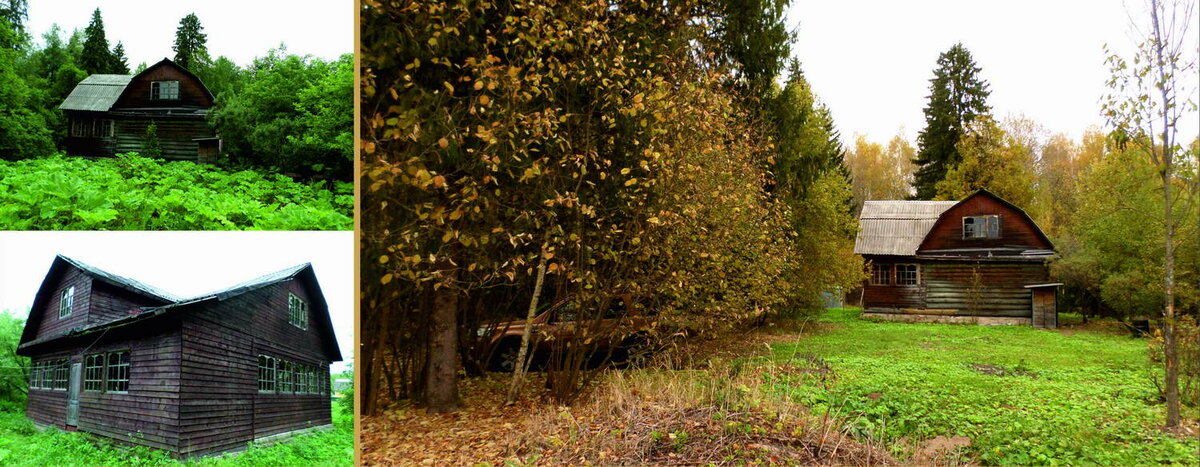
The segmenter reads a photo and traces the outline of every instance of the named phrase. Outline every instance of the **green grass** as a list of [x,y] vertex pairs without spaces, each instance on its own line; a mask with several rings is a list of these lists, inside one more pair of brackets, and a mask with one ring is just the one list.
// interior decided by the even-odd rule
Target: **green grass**
[[185,461],[173,459],[164,451],[142,447],[131,447],[104,441],[80,432],[64,432],[54,428],[39,432],[23,413],[0,412],[0,465],[19,465],[40,466],[44,465],[75,466],[114,465],[149,466],[353,466],[353,417],[344,411],[340,404],[333,404],[334,429],[302,435],[277,444],[267,446],[251,444],[246,451],[218,456],[196,458]]
[[320,183],[304,184],[283,175],[250,171],[228,171],[215,166],[183,161],[166,162],[130,154],[92,160],[76,157],[58,156],[10,162],[0,160],[0,230],[351,230],[353,225],[353,183],[337,182],[335,191],[326,190]]
[[[774,389],[788,394],[817,413],[829,413],[848,418],[852,432],[890,446],[902,458],[911,453],[912,445],[937,436],[967,436],[972,442],[966,453],[984,464],[1090,464],[1113,465],[1152,464],[1200,464],[1200,441],[1170,436],[1160,430],[1166,414],[1151,380],[1144,340],[1110,334],[1078,332],[1069,335],[1019,326],[979,326],[932,324],[878,323],[858,319],[858,309],[827,311],[820,319],[829,329],[773,348],[775,358],[809,365],[828,365],[830,372],[809,371],[773,381]],[[989,365],[984,371],[971,365]],[[1194,408],[1184,412],[1195,418]]]

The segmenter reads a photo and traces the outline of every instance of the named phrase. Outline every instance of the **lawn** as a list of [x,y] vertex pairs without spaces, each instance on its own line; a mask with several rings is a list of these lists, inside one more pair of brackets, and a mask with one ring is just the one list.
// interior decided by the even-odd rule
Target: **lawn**
[[59,465],[64,466],[87,465],[172,466],[353,466],[353,419],[340,404],[333,404],[334,429],[302,435],[277,444],[266,446],[253,444],[245,451],[218,456],[197,458],[184,461],[170,458],[164,451],[142,447],[130,447],[99,440],[80,432],[69,433],[50,428],[39,432],[23,413],[0,412],[0,465]]
[[[898,458],[905,459],[921,441],[940,436],[970,438],[970,446],[961,449],[965,459],[987,464],[1090,464],[1113,465],[1152,464],[1200,464],[1200,441],[1163,434],[1164,408],[1152,383],[1146,341],[1112,333],[1047,331],[1017,326],[977,326],[930,324],[877,323],[858,319],[859,309],[829,310],[818,319],[820,331],[771,347],[775,360],[810,368],[770,380],[771,390],[790,395],[795,402],[810,407],[814,413],[845,417],[853,434],[887,445]],[[1195,419],[1196,409],[1185,409],[1185,416]]]

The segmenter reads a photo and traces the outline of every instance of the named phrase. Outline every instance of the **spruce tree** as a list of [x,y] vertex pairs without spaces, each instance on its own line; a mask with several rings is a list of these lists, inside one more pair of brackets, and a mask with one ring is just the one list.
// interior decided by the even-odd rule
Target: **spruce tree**
[[129,74],[130,71],[122,42],[118,42],[112,53],[113,60],[111,72],[118,74]]
[[190,69],[202,67],[207,64],[209,58],[206,46],[207,36],[203,32],[203,28],[196,14],[192,13],[182,18],[177,29],[173,49],[176,53],[174,61],[182,67]]
[[80,63],[81,68],[89,74],[106,73],[112,73],[114,60],[107,41],[100,9],[96,8],[92,16],[92,20],[85,30],[85,38]]
[[975,63],[970,52],[959,42],[939,56],[934,77],[931,81],[929,101],[924,110],[927,125],[918,135],[918,155],[913,161],[917,166],[913,183],[916,190],[915,199],[931,199],[937,195],[936,185],[962,158],[956,147],[967,125],[978,116],[989,115],[990,109],[986,102],[989,93],[988,84],[977,76],[981,69]]

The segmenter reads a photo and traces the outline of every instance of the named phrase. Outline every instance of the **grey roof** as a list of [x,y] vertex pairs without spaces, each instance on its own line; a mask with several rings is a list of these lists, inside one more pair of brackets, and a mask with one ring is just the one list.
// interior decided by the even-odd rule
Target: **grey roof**
[[95,74],[87,77],[76,86],[59,107],[64,110],[95,111],[108,111],[121,95],[135,75]]
[[110,273],[73,259],[62,255],[57,256],[63,260],[88,274],[102,279],[113,284],[139,293],[144,294],[169,302],[178,302],[180,298],[170,293],[163,290],[129,278]]
[[959,201],[865,201],[860,216],[860,230],[857,236],[854,250],[854,254],[914,256],[919,246],[942,213],[957,204]]
[[185,300],[181,300],[179,304],[189,303],[214,298],[221,300],[276,283],[290,279],[294,277],[306,268],[310,267],[312,263],[305,263],[281,270],[239,283],[226,288],[194,297]]

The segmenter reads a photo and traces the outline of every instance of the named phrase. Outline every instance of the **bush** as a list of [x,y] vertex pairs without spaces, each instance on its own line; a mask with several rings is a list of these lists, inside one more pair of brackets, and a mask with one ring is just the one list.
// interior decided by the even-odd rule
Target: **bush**
[[[1194,356],[1200,356],[1200,326],[1196,317],[1184,315],[1180,317],[1176,327],[1178,360],[1179,364],[1179,387],[1181,403],[1187,406],[1200,408],[1200,359]],[[1164,348],[1164,341],[1161,329],[1156,329],[1153,337],[1149,342],[1149,353],[1151,369],[1151,378],[1161,398],[1165,398],[1165,392],[1162,386],[1165,363]]]
[[333,193],[319,184],[305,185],[282,175],[269,176],[250,171],[227,171],[211,166],[181,161],[167,162],[126,153],[115,158],[95,160],[58,156],[14,162],[0,162],[0,228],[15,230],[350,230],[353,224],[353,186],[349,183],[337,183]]

